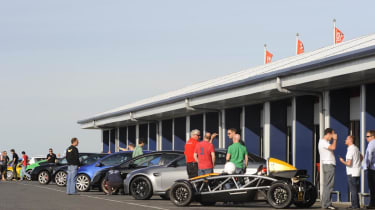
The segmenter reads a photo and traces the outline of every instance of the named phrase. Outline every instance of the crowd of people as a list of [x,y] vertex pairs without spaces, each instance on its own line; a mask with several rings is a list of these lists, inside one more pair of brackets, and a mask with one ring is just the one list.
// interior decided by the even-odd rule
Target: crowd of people
[[[339,156],[339,161],[346,166],[346,170],[349,190],[351,194],[351,205],[348,209],[359,209],[360,205],[358,193],[360,192],[360,183],[361,169],[367,171],[368,185],[370,192],[370,204],[364,208],[369,209],[375,209],[375,140],[375,130],[370,130],[366,132],[366,137],[368,144],[364,159],[355,143],[356,140],[354,136],[350,135],[346,137],[345,143],[347,146],[347,151],[345,159]],[[323,176],[322,191],[323,191],[321,201],[322,208],[327,209],[337,209],[332,205],[331,196],[334,185],[335,177],[336,159],[334,153],[337,147],[337,142],[338,136],[332,128],[327,128],[324,132],[324,136],[319,141],[319,145],[318,145],[320,156],[321,171]]]
[[[213,169],[215,165],[215,151],[214,146],[212,142],[218,134],[216,133],[211,134],[210,132],[206,132],[203,138],[203,141],[199,141],[201,134],[198,129],[191,130],[191,135],[190,139],[186,142],[184,154],[186,159],[187,167],[187,173],[189,178],[200,176],[206,174],[213,173]],[[230,162],[234,164],[236,168],[235,173],[237,174],[241,174],[245,173],[248,161],[248,153],[246,147],[245,147],[240,135],[235,128],[229,128],[227,134],[228,138],[232,140],[229,145],[226,157],[227,162]]]

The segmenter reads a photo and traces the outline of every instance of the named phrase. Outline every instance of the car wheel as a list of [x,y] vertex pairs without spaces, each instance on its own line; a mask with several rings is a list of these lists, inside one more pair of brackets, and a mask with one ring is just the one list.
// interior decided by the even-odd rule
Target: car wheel
[[145,177],[135,177],[130,183],[130,192],[135,199],[138,200],[147,200],[151,198],[153,194],[152,187],[152,186],[149,180]]
[[179,183],[175,183],[171,188],[170,193],[170,200],[177,206],[188,206],[193,200],[193,191],[190,186],[186,183],[182,182],[177,182]]
[[56,185],[62,187],[66,186],[67,177],[67,173],[63,171],[58,171],[55,176],[55,181]]
[[113,187],[110,189],[109,188],[106,184],[106,182],[104,178],[103,178],[101,182],[101,187],[102,191],[106,194],[109,194],[109,189],[110,191],[111,189],[111,194],[113,195],[118,193],[119,189],[120,188]]
[[33,170],[30,169],[26,171],[26,175],[27,174],[30,176],[25,176],[26,178],[26,180],[31,181],[32,180],[31,177],[31,171]]
[[277,208],[286,208],[291,204],[292,200],[292,192],[291,188],[287,183],[283,182],[275,181],[277,182],[272,183],[270,188],[267,193],[267,198],[268,202],[272,207]]
[[296,198],[297,198],[294,202],[295,206],[301,208],[308,208],[312,206],[315,202],[317,198],[317,191],[316,187],[310,182],[306,181],[304,183],[304,197],[303,195],[304,200],[300,201],[298,199],[298,191],[296,194]]
[[50,180],[50,175],[48,171],[41,171],[40,173],[39,171],[38,178],[39,183],[44,185],[49,184]]
[[90,177],[85,174],[79,174],[76,179],[76,189],[81,192],[85,192],[89,191],[91,182]]
[[14,171],[7,170],[6,173],[6,180],[12,180],[14,175],[13,172]]

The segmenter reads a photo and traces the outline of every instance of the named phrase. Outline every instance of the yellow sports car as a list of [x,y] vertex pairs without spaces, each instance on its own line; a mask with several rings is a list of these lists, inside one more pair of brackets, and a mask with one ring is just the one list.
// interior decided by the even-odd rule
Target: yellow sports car
[[[12,180],[14,177],[13,167],[10,165],[8,165],[6,173],[6,179],[8,180]],[[22,162],[19,162],[17,165],[16,170],[17,174],[17,178],[20,178],[20,176],[22,168]]]

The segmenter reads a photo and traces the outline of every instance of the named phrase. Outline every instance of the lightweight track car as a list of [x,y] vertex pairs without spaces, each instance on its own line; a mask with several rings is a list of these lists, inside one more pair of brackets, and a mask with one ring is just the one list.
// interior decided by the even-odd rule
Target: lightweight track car
[[213,205],[217,202],[249,202],[259,200],[266,200],[273,208],[286,208],[293,204],[300,208],[307,208],[311,206],[315,203],[317,196],[317,192],[315,186],[306,180],[308,177],[305,170],[298,170],[287,163],[270,157],[267,162],[267,167],[262,166],[258,168],[257,173],[253,174],[230,174],[231,172],[220,174],[216,173],[200,176],[186,180],[178,180],[170,189],[170,198],[173,203],[178,206],[187,206],[193,201],[199,202],[203,205]]

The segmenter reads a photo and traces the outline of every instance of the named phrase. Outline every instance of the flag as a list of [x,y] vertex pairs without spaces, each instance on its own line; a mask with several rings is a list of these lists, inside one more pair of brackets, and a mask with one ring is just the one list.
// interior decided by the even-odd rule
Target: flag
[[344,38],[344,34],[337,28],[335,26],[334,31],[335,29],[335,35],[334,39],[336,40],[334,40],[335,44],[341,43],[342,42]]
[[265,64],[270,63],[272,60],[273,54],[271,54],[267,49],[265,52]]
[[300,54],[304,53],[304,46],[302,42],[303,41],[297,40],[297,55]]

